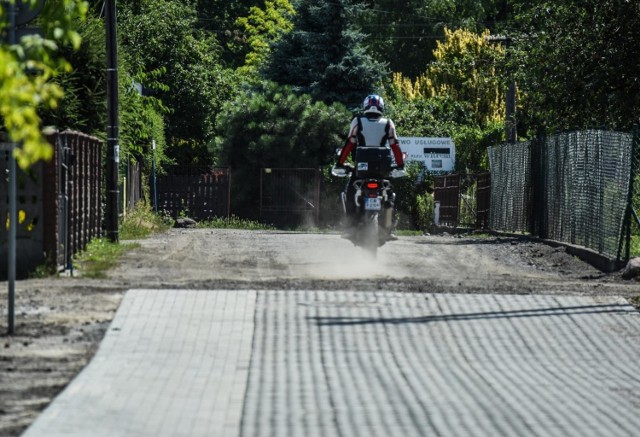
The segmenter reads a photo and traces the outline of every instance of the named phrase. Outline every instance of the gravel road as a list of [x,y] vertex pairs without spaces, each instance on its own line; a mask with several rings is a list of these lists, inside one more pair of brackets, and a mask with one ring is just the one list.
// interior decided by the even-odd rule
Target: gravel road
[[514,238],[434,236],[404,236],[380,249],[377,260],[368,259],[361,250],[335,234],[203,229],[174,229],[138,242],[140,247],[128,253],[106,279],[66,277],[20,281],[17,285],[16,336],[6,336],[6,282],[0,284],[0,435],[19,435],[85,365],[94,353],[126,290],[135,288],[172,289],[334,290],[369,291],[381,290],[435,293],[541,294],[637,297],[640,293],[639,283],[622,281],[619,274],[606,275],[568,254],[562,249]]

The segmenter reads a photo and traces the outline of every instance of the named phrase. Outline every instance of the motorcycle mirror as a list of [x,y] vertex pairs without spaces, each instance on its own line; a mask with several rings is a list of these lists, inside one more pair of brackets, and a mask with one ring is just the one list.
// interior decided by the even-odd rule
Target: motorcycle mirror
[[406,171],[403,169],[401,170],[397,169],[393,169],[391,173],[391,177],[394,178],[398,178],[403,177],[407,175]]
[[343,168],[333,167],[331,171],[331,173],[333,176],[340,177],[345,177],[348,175],[346,169]]

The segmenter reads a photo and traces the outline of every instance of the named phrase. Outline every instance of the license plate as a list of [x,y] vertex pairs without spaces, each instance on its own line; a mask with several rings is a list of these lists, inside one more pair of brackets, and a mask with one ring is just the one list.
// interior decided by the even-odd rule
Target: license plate
[[381,199],[376,197],[377,198],[365,198],[365,210],[381,210]]

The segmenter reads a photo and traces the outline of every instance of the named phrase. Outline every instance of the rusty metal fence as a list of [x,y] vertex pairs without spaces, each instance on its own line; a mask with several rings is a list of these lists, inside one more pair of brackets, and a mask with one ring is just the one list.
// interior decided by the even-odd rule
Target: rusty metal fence
[[260,215],[261,221],[281,226],[295,226],[300,225],[315,226],[319,225],[320,211],[320,187],[322,176],[320,169],[299,168],[295,169],[287,168],[262,168],[260,175]]
[[230,198],[231,170],[227,168],[217,168],[176,166],[167,169],[167,174],[157,176],[156,182],[157,198],[157,210],[176,218],[184,215],[199,221],[212,219],[218,217],[230,217]]
[[[39,162],[27,171],[18,171],[17,197],[18,217],[16,253],[18,277],[23,277],[47,261],[60,269],[70,267],[73,255],[82,250],[91,239],[102,235],[102,143],[96,138],[72,131],[65,131],[48,137],[54,149],[53,159],[48,163]],[[8,210],[8,195],[7,176],[0,179],[0,221],[3,225],[0,234],[0,277],[6,277],[8,239],[6,221]],[[8,152],[1,152],[0,157],[0,173],[7,175]]]
[[436,207],[438,218],[436,225],[439,226],[454,227],[458,227],[459,196],[460,198],[460,175],[456,174],[451,175],[437,176],[434,179],[434,200]]
[[489,222],[491,179],[489,173],[466,175],[456,174],[434,176],[434,201],[438,206],[438,221],[437,226],[446,227],[466,227],[480,229],[486,229]]

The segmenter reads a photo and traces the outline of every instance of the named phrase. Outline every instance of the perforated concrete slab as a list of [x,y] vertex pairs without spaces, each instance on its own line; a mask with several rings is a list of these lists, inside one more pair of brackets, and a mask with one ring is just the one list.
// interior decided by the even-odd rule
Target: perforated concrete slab
[[27,436],[288,436],[626,436],[635,435],[640,427],[640,379],[636,368],[640,358],[640,315],[624,300],[613,298],[538,296],[448,295],[335,291],[233,291],[129,290],[94,360],[29,428]]

